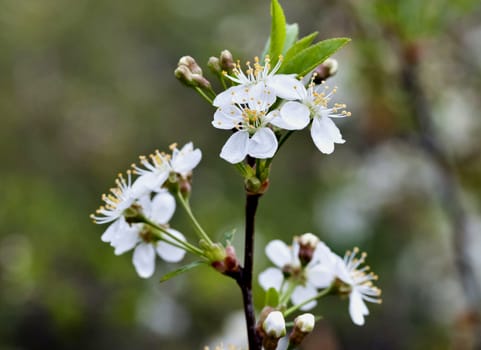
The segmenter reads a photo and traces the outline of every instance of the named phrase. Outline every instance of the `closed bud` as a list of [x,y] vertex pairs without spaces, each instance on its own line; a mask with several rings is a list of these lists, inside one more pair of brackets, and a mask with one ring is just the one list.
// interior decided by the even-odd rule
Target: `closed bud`
[[201,75],[197,74],[193,74],[192,76],[192,80],[194,81],[196,86],[198,86],[202,88],[210,88],[211,86],[210,82],[204,77]]
[[280,311],[271,311],[267,316],[262,324],[262,330],[264,334],[263,342],[263,346],[265,350],[275,350],[277,347],[280,338],[286,335],[285,321],[283,315]]
[[313,78],[313,82],[316,84],[321,84],[322,82],[330,77],[334,76],[337,72],[338,68],[338,61],[332,58],[328,58],[321,64],[314,69],[313,74],[314,74]]
[[299,243],[299,251],[298,256],[303,266],[307,265],[312,259],[315,250],[319,242],[319,238],[311,233],[306,233],[297,238],[297,242]]
[[294,326],[290,335],[289,336],[289,344],[296,347],[301,344],[307,334],[309,334],[314,329],[315,323],[315,319],[313,315],[309,313],[305,313],[297,317],[294,321]]
[[220,55],[220,65],[221,69],[229,73],[232,72],[235,67],[235,63],[232,56],[231,52],[227,50],[223,50]]
[[175,69],[174,74],[178,80],[188,86],[196,86],[196,84],[193,80],[192,74],[190,70],[189,70],[187,66],[182,65],[180,66],[179,66]]
[[286,333],[285,322],[283,315],[280,311],[272,311],[266,318],[263,324],[263,329],[267,336],[277,338],[283,337]]
[[213,73],[218,75],[221,74],[222,70],[219,58],[213,56],[209,58],[207,65],[209,68]]
[[311,333],[315,325],[315,319],[313,314],[309,313],[306,313],[299,316],[294,320],[294,324],[295,328],[304,333]]
[[184,56],[180,58],[178,62],[178,66],[186,66],[193,74],[197,74],[202,75],[202,70],[193,57],[189,56]]

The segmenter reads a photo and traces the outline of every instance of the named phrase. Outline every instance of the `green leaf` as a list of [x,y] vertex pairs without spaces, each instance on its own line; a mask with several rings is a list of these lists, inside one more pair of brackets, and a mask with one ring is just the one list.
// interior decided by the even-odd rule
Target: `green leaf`
[[279,303],[279,295],[276,289],[271,287],[267,290],[265,300],[265,306],[277,307]]
[[297,41],[286,53],[284,57],[284,62],[287,62],[298,53],[303,50],[310,46],[315,37],[318,35],[318,32],[314,32]]
[[285,55],[288,50],[294,45],[298,37],[299,32],[299,28],[296,22],[295,24],[287,24],[286,27],[286,35],[283,49],[282,54]]
[[232,242],[236,232],[236,230],[235,228],[223,234],[223,236],[221,240],[221,244],[225,247],[226,247],[232,243],[230,242]]
[[286,37],[286,21],[284,13],[282,8],[277,0],[271,0],[271,12],[272,20],[271,27],[270,44],[269,53],[271,61],[272,67],[276,64],[280,55],[282,54]]
[[165,275],[160,279],[160,283],[164,282],[170,279],[186,272],[194,268],[203,264],[206,264],[206,262],[202,260],[199,260],[183,266]]
[[295,73],[299,76],[303,76],[307,74],[333,54],[351,40],[348,38],[332,38],[317,43],[297,53],[288,61],[286,61],[280,69],[278,73],[287,74]]

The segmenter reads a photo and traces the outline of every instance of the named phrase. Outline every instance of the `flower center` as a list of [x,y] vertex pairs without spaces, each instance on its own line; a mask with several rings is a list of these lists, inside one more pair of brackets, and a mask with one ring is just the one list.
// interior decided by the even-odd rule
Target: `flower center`
[[253,133],[254,132],[259,128],[263,126],[263,119],[265,115],[265,111],[259,111],[246,108],[246,109],[243,110],[242,114],[243,122],[243,126],[249,133]]

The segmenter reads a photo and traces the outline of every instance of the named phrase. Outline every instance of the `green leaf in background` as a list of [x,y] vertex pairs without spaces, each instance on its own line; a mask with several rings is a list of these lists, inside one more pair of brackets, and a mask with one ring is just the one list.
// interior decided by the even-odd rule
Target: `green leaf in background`
[[270,44],[269,53],[271,60],[271,64],[274,66],[277,62],[280,55],[282,54],[286,37],[286,21],[284,13],[282,8],[277,0],[271,0],[271,12],[272,20],[271,27]]
[[203,260],[199,260],[183,266],[165,275],[160,279],[160,283],[164,282],[170,279],[186,272],[196,267],[207,263]]
[[287,62],[298,53],[303,50],[310,46],[315,37],[318,35],[318,32],[314,32],[304,37],[299,40],[288,49],[284,56],[284,62]]
[[298,38],[299,30],[297,23],[293,23],[295,24],[287,24],[286,27],[286,35],[282,53],[284,56],[288,50],[293,46]]
[[280,67],[279,73],[286,74],[296,73],[300,76],[304,76],[324,61],[333,54],[351,40],[348,38],[332,38],[317,43],[299,52],[288,61],[286,60],[281,68]]
[[271,287],[267,290],[265,298],[265,306],[277,307],[279,303],[279,295],[276,289]]
[[226,247],[232,243],[234,236],[236,232],[236,229],[232,229],[232,230],[227,232],[223,234],[223,236],[221,240],[221,244],[225,247]]

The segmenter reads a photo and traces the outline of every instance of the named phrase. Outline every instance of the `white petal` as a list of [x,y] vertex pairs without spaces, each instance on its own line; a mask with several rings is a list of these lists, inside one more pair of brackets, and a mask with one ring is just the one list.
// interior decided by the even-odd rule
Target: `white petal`
[[112,239],[111,244],[114,248],[114,255],[120,255],[127,251],[133,249],[140,239],[139,236],[139,232],[141,231],[143,224],[132,224],[130,225],[126,223],[122,230],[118,230],[114,238]]
[[281,286],[284,279],[283,273],[280,269],[271,267],[272,268],[267,268],[266,270],[259,274],[258,279],[259,283],[263,289],[267,291],[269,288],[273,288],[277,290],[278,291],[280,291]]
[[149,172],[139,176],[132,186],[132,189],[136,197],[138,198],[147,193],[146,192],[155,190],[161,187],[165,182],[169,175],[169,171],[166,167],[165,170],[157,170],[153,172]]
[[253,85],[253,84],[248,83],[250,84],[235,86],[229,89],[232,89],[232,102],[230,103],[244,104],[248,102],[250,94],[250,91]]
[[239,108],[234,105],[230,104],[231,105],[223,105],[219,107],[216,111],[214,115],[214,119],[212,122],[212,124],[215,128],[228,130],[234,128],[242,119],[242,112]]
[[133,255],[132,261],[135,268],[139,276],[143,278],[148,278],[152,276],[155,270],[155,250],[151,244],[141,243],[135,249]]
[[292,128],[287,130],[299,130],[305,128],[309,124],[310,118],[310,111],[308,107],[301,103],[293,101],[290,101],[284,104],[280,110],[281,118],[288,124]]
[[346,142],[345,141],[342,137],[340,131],[333,121],[328,117],[322,117],[321,119],[320,117],[320,122],[328,133],[333,141],[333,142],[341,144]]
[[310,120],[310,112],[308,107],[301,103],[293,101],[289,101],[281,107],[280,112],[271,112],[267,117],[273,113],[277,115],[269,122],[272,124],[280,128],[287,130],[300,130],[304,128],[309,124]]
[[124,217],[122,215],[121,217],[108,226],[108,227],[104,232],[101,237],[102,242],[111,242],[114,237],[115,237],[116,233],[122,226],[122,225],[121,221],[125,221]]
[[202,156],[200,149],[192,150],[192,142],[183,147],[180,151],[174,149],[174,152],[171,163],[172,168],[175,172],[183,175],[191,171],[198,165],[201,160]]
[[267,128],[259,128],[256,132],[248,142],[248,153],[251,157],[262,159],[271,158],[275,153],[277,149],[278,145],[277,139],[274,133],[271,129]]
[[[156,248],[157,253],[164,261],[171,262],[178,262],[183,259],[186,252],[182,249],[174,246],[168,243],[163,241],[158,241]],[[187,239],[179,232],[173,229],[168,229],[169,233],[183,241]],[[166,237],[165,240],[174,241],[170,238]]]
[[327,154],[331,154],[334,150],[334,142],[331,137],[328,131],[324,127],[320,120],[321,119],[317,117],[313,119],[311,127],[311,136],[317,148],[323,153]]
[[[308,285],[309,286],[300,286],[296,287],[291,297],[292,302],[294,305],[298,305],[304,302],[309,299],[314,297],[318,294],[317,290],[313,287]],[[310,310],[316,306],[317,302],[316,301],[311,301],[299,309],[305,311]]]
[[151,212],[149,218],[155,222],[159,224],[165,224],[169,222],[175,212],[176,206],[175,198],[167,191],[162,191],[157,194],[152,200],[152,207]]
[[151,193],[149,190],[149,193],[142,196],[136,201],[136,204],[140,206],[142,211],[145,216],[150,217],[150,216],[152,209]]
[[139,233],[142,228],[142,224],[128,224],[123,217],[118,221],[118,225],[113,236],[110,241],[110,245],[115,248],[114,253],[115,255],[119,255],[124,253],[135,247],[135,246],[139,240]]
[[291,250],[283,241],[279,240],[273,240],[267,244],[266,249],[265,247],[265,252],[269,259],[277,266],[282,269],[284,266],[292,263],[292,259]]
[[362,298],[361,294],[354,290],[350,293],[349,302],[349,313],[353,322],[357,325],[361,326],[364,325],[364,317],[370,313],[369,312]]
[[247,101],[250,109],[261,111],[265,110],[275,102],[276,96],[272,89],[270,88],[262,82],[252,85],[249,91],[249,100]]
[[236,90],[238,90],[238,86],[234,86],[218,94],[215,98],[213,102],[213,105],[217,107],[219,106],[231,104],[234,102],[233,99],[234,95],[236,94]]
[[278,97],[289,100],[303,99],[306,95],[306,89],[299,80],[295,79],[295,75],[290,75],[281,74],[277,75],[274,75],[268,78],[266,83],[274,92]]
[[238,131],[231,135],[223,147],[220,156],[223,159],[233,164],[241,162],[247,155],[249,136],[248,132],[244,131]]
[[318,264],[312,267],[309,267],[306,269],[307,279],[309,283],[318,288],[325,288],[329,287],[336,277],[333,271],[326,266],[320,265],[322,264]]

